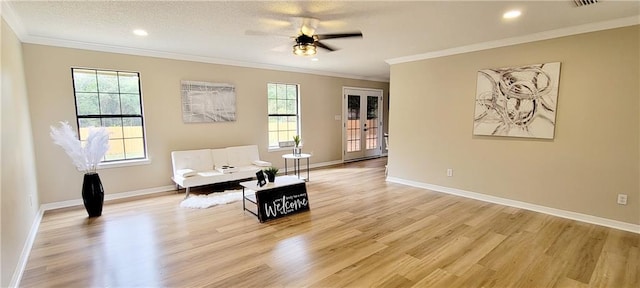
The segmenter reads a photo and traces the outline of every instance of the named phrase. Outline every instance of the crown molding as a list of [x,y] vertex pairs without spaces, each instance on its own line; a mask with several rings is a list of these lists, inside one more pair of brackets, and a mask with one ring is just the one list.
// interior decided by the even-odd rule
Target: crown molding
[[442,57],[465,53],[478,51],[526,43],[568,36],[585,33],[636,25],[640,24],[640,15],[628,17],[612,20],[575,26],[515,37],[457,47],[453,48],[413,55],[394,58],[385,60],[390,65]]
[[5,20],[5,22],[9,25],[16,35],[21,42],[27,33],[22,22],[19,17],[15,14],[14,10],[9,1],[1,1],[0,8],[0,12],[1,18]]
[[1,1],[0,15],[9,25],[22,43],[34,44],[69,48],[131,55],[152,57],[177,60],[223,65],[280,71],[291,72],[360,80],[383,82],[388,83],[390,78],[367,77],[358,75],[345,74],[307,69],[260,63],[256,63],[225,59],[159,51],[153,50],[133,48],[121,46],[99,44],[93,43],[36,36],[29,35],[22,22],[16,14],[10,3],[6,1]]
[[370,77],[313,70],[269,64],[248,62],[210,57],[160,51],[119,46],[68,40],[26,35],[22,37],[21,42],[25,43],[68,48],[132,55],[196,62],[251,68],[281,71],[310,74],[317,75],[370,81],[389,82],[389,79]]

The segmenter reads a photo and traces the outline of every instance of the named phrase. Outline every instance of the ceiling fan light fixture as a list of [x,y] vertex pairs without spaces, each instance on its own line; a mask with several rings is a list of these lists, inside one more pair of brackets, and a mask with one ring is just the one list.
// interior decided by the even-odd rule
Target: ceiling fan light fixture
[[298,43],[294,45],[293,46],[293,52],[295,55],[302,56],[312,56],[316,54],[317,50],[315,45],[314,44],[302,43]]

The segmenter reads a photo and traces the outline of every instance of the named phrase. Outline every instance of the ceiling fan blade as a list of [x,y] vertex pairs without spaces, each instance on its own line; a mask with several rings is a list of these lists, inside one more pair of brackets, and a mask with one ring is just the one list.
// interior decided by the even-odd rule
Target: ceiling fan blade
[[314,35],[316,36],[318,40],[322,40],[340,38],[359,37],[363,37],[363,34],[360,32],[352,32],[350,33],[344,33],[330,34],[326,34]]
[[318,47],[323,48],[330,51],[335,51],[338,49],[333,48],[322,43],[318,41],[314,42],[314,44]]

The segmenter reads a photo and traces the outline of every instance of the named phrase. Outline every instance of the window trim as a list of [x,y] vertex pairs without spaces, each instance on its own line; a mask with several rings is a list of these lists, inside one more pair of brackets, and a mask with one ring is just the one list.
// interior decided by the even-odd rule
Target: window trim
[[[98,164],[98,169],[105,169],[121,167],[143,165],[152,163],[149,157],[144,109],[143,96],[141,81],[142,83],[140,72],[123,70],[106,69],[98,68],[79,67],[71,67],[71,76],[76,123],[78,134],[78,139],[81,140],[80,131],[80,119],[124,118],[137,118],[139,117],[142,129],[142,141],[143,157],[125,159],[103,160]],[[128,73],[137,75],[138,89],[138,98],[140,105],[140,114],[98,114],[78,115],[78,104],[77,93],[92,93],[94,92],[79,91],[81,92],[76,91],[74,70],[90,70],[95,71],[96,75],[100,72]],[[119,97],[122,95],[120,91],[120,85],[118,81],[118,93]],[[100,94],[100,92],[98,87],[96,93]],[[132,93],[123,93],[127,95]],[[122,138],[126,140],[130,138]]]
[[[270,146],[269,143],[269,135],[270,131],[268,126],[270,117],[297,117],[296,133],[302,137],[302,128],[301,121],[302,123],[301,110],[301,84],[278,82],[267,82],[267,144],[268,152],[279,151],[284,151],[290,149],[296,146]],[[280,113],[273,114],[269,114],[269,101],[268,95],[269,85],[284,85],[288,86],[290,85],[296,87],[296,114],[278,114]]]
[[102,162],[98,164],[98,170],[116,168],[135,166],[144,165],[148,165],[152,163],[151,159],[147,157],[148,158],[141,159],[143,158],[138,159],[128,160],[116,160],[108,162]]

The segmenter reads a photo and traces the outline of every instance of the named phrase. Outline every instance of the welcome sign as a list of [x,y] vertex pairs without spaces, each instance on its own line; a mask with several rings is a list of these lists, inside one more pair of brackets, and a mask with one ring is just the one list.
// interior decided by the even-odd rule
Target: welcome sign
[[273,219],[279,218],[284,216],[310,210],[305,183],[300,183],[298,184],[285,186],[256,192],[257,212],[260,222],[264,222]]

